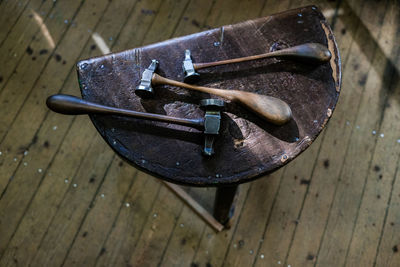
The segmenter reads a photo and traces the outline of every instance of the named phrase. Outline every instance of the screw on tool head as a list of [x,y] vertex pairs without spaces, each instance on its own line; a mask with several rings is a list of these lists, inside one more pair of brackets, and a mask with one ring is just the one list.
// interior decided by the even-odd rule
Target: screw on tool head
[[204,119],[204,127],[205,141],[203,151],[203,155],[210,156],[214,154],[213,144],[216,136],[219,134],[221,118],[221,114],[220,112],[224,106],[224,101],[219,99],[205,99],[200,102],[200,107],[206,111]]
[[198,81],[200,77],[199,73],[196,72],[191,58],[191,54],[190,50],[185,50],[185,58],[183,62],[183,70],[185,75],[184,80],[184,82],[189,83],[194,83]]
[[142,98],[148,98],[153,97],[154,93],[154,91],[152,87],[152,79],[153,75],[157,68],[159,63],[157,60],[153,59],[151,63],[147,69],[143,72],[141,81],[140,82],[139,87],[138,85],[135,91],[135,94]]

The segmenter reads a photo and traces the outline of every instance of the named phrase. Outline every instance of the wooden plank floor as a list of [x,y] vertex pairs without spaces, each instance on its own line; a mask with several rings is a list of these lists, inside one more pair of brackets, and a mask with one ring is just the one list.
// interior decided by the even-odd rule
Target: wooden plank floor
[[[400,5],[398,1],[348,0],[328,1],[301,0],[163,0],[0,0],[0,266],[299,266],[400,266],[400,122]],[[217,234],[156,179],[129,166],[116,156],[97,133],[87,117],[68,117],[49,112],[45,105],[46,96],[57,92],[79,95],[75,64],[77,60],[135,47],[215,27],[275,13],[315,3],[324,13],[334,30],[340,50],[343,68],[342,90],[338,105],[328,126],[310,148],[290,164],[269,176],[240,186],[232,228]],[[211,210],[213,188],[191,188],[189,193]]]

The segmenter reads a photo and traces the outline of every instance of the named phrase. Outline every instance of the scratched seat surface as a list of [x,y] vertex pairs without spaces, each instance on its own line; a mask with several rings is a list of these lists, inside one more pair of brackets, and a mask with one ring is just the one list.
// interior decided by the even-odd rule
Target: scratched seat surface
[[305,7],[270,16],[206,31],[142,47],[78,62],[77,67],[81,92],[84,99],[110,106],[187,118],[198,118],[204,115],[198,104],[201,99],[213,97],[209,95],[171,86],[154,86],[155,98],[142,100],[133,92],[140,81],[141,74],[154,58],[160,62],[157,72],[165,77],[183,81],[182,63],[185,49],[191,49],[193,62],[209,62],[263,53],[305,43],[314,42],[326,45],[332,53],[331,61],[323,64],[313,64],[285,59],[265,59],[209,68],[201,70],[201,85],[220,88],[243,90],[276,97],[286,101],[292,109],[293,118],[287,125],[275,126],[260,118],[238,104],[228,102],[223,113],[220,133],[214,145],[215,155],[209,158],[202,157],[203,134],[198,130],[183,126],[115,116],[91,115],[92,121],[99,132],[116,153],[133,165],[142,169],[157,177],[176,183],[199,186],[214,186],[247,182],[277,169],[291,161],[310,145],[327,123],[336,105],[340,91],[341,74],[339,53],[333,35],[322,14],[314,7]]

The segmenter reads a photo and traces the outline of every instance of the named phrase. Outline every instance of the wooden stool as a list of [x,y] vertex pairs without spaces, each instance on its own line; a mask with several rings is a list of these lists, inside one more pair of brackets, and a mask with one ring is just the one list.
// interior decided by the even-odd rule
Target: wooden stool
[[314,6],[310,6],[259,19],[248,21],[117,53],[81,61],[77,65],[81,92],[84,99],[109,106],[186,118],[197,118],[204,114],[198,105],[201,99],[210,98],[208,95],[170,86],[155,86],[155,97],[147,100],[137,97],[134,92],[143,72],[154,58],[160,62],[157,72],[163,76],[180,81],[184,78],[182,64],[185,49],[191,49],[193,62],[208,62],[252,55],[311,42],[320,43],[328,47],[332,55],[331,61],[323,64],[312,64],[292,60],[272,58],[208,68],[201,71],[200,85],[248,91],[280,98],[289,104],[293,113],[293,120],[282,126],[276,126],[261,119],[241,106],[234,103],[227,103],[222,119],[220,134],[215,143],[215,155],[208,158],[202,156],[203,135],[199,131],[183,126],[112,116],[90,115],[91,119],[98,131],[117,154],[135,167],[167,182],[192,186],[217,186],[214,216],[220,224],[207,214],[187,195],[175,185],[167,184],[193,207],[218,231],[230,218],[229,214],[238,184],[251,181],[274,171],[291,161],[309,146],[325,126],[331,116],[339,97],[341,76],[339,52],[331,30],[322,14]]

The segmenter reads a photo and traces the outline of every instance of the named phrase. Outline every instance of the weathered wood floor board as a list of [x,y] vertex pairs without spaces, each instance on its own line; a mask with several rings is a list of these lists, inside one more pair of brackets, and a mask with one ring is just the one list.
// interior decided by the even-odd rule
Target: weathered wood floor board
[[[289,266],[400,266],[400,126],[398,122],[400,117],[400,5],[398,1],[343,0],[337,1],[252,0],[248,1],[230,0],[135,0],[112,1],[104,0],[46,0],[0,0],[0,137],[0,266]],[[230,229],[217,234],[156,179],[126,164],[106,145],[87,117],[69,117],[49,112],[44,103],[47,96],[57,92],[80,95],[74,67],[77,60],[122,50],[274,13],[315,3],[323,12],[332,26],[340,49],[343,69],[342,92],[335,112],[327,127],[310,148],[287,166],[267,177],[240,186],[235,216]],[[210,210],[215,190],[203,188],[186,189]]]
[[[0,25],[2,25],[3,30],[1,31],[0,36],[0,43],[2,43],[11,31],[16,22],[20,17],[22,12],[27,9],[28,3],[29,5],[29,0],[26,0],[22,1],[5,1],[0,2]],[[9,12],[12,10],[14,12]]]
[[[346,164],[351,162],[350,166],[357,167],[364,170],[365,166],[360,166],[359,162],[352,163],[358,157],[349,157],[346,161],[342,160],[346,157],[347,150],[354,145],[350,139],[355,121],[355,117],[358,112],[360,99],[365,91],[365,83],[357,83],[353,90],[342,91],[341,101],[348,100],[348,106],[342,102],[342,105],[338,105],[335,118],[340,118],[331,121],[329,127],[335,126],[338,122],[337,128],[326,132],[320,152],[317,160],[317,164],[326,165],[330,165],[325,168],[315,168],[311,177],[311,182],[298,223],[292,245],[290,249],[287,261],[288,264],[299,262],[303,265],[315,265],[314,260],[320,260],[316,256],[318,252],[322,236],[327,222],[336,221],[335,227],[339,224],[336,222],[342,218],[337,215],[332,217],[330,221],[327,219],[334,197],[338,180],[342,181],[341,173],[340,171]],[[349,67],[348,62],[356,59],[361,68],[353,72],[353,78],[360,80],[367,76],[371,66],[368,60],[368,56],[372,56],[375,51],[375,47],[366,42],[359,44],[356,38],[363,38],[362,34],[364,34],[363,28],[358,25],[355,37],[350,48],[345,67]],[[382,16],[385,12],[387,6],[379,4],[378,8],[373,5],[362,5],[361,14],[365,15],[369,13],[366,9],[370,9]],[[338,232],[333,234],[342,247],[344,243],[345,237],[340,237],[344,230],[339,227]],[[336,262],[344,257],[336,257],[340,253],[336,253],[330,260],[332,264],[341,264]],[[353,85],[348,83],[350,76],[344,76],[342,88]],[[363,146],[364,156],[361,161],[367,165],[369,160]],[[350,205],[355,202],[353,198],[353,202],[347,203],[341,203],[340,208],[345,204],[347,210],[351,210]],[[357,141],[363,141],[362,136],[358,136]],[[363,173],[354,173],[361,178]],[[357,176],[353,176],[349,173],[350,177],[355,180]],[[360,187],[356,185],[352,189],[354,190]],[[334,144],[337,140],[341,140],[336,145]],[[355,197],[351,193],[348,197]],[[344,218],[348,219],[346,215]]]

